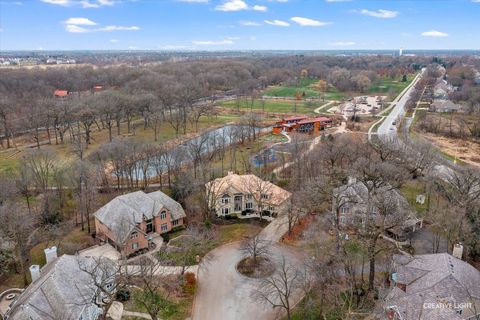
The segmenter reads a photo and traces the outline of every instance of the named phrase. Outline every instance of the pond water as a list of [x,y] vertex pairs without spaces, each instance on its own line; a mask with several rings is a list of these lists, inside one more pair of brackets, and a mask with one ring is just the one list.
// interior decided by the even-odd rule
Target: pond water
[[277,157],[276,152],[272,149],[274,148],[268,148],[253,156],[250,160],[252,164],[256,167],[265,166],[263,165],[273,163],[277,161]]
[[[253,135],[253,129],[245,125],[227,125],[219,128],[210,130],[169,150],[162,159],[153,158],[149,160],[147,172],[147,177],[152,178],[167,171],[167,165],[166,161],[170,161],[172,168],[191,163],[196,156],[201,155],[208,154],[247,139]],[[272,127],[255,127],[256,134],[270,131]],[[137,175],[139,179],[143,179],[143,175],[140,171]],[[139,168],[143,167],[144,162],[139,162]]]

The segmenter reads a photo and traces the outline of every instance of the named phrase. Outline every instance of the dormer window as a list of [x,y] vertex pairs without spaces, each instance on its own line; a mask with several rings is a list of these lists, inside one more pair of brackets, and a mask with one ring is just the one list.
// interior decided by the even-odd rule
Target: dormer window
[[224,194],[221,199],[221,203],[224,204],[228,204],[230,201],[230,195],[226,194]]
[[167,212],[164,210],[163,210],[160,215],[160,219],[164,220],[164,218],[165,220],[167,216]]

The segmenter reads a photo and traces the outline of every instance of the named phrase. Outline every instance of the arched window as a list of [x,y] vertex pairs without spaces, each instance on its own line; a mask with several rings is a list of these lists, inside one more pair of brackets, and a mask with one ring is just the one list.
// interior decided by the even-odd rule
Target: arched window
[[163,211],[161,211],[160,217],[162,220],[166,219],[167,213],[164,209]]

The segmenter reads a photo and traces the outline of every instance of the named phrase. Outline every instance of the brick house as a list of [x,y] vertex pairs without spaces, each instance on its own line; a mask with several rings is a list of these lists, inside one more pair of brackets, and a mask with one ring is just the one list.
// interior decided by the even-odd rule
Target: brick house
[[151,244],[153,237],[170,231],[174,228],[184,225],[185,212],[180,204],[172,199],[161,191],[157,191],[147,194],[142,191],[138,191],[116,197],[98,210],[94,215],[95,219],[96,237],[101,240],[109,243],[122,253],[128,255],[140,250],[149,248]]

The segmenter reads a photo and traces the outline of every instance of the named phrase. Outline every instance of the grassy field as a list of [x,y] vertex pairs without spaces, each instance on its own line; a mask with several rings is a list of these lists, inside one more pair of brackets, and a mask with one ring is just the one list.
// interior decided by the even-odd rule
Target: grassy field
[[415,76],[414,74],[409,74],[411,75],[407,75],[407,81],[402,83],[402,76],[393,79],[389,77],[385,77],[380,79],[379,83],[371,86],[370,90],[370,94],[380,94],[387,95],[391,90],[394,94],[395,97],[402,92],[413,80]]
[[[276,97],[286,97],[293,98],[298,93],[302,94],[305,93],[305,98],[318,98],[318,93],[316,90],[306,87],[278,86],[270,87],[263,93],[267,96]],[[329,88],[325,95],[325,100],[340,100],[345,98],[345,95],[334,88]]]
[[[318,80],[308,78],[300,81],[296,86],[294,85],[276,86],[268,88],[264,93],[266,96],[279,97],[288,97],[293,98],[298,93],[307,98],[314,98],[318,97],[318,91],[310,86]],[[376,95],[387,95],[391,90],[395,97],[414,79],[415,74],[409,74],[406,82],[402,82],[402,76],[392,79],[393,78],[386,77],[379,79],[378,83],[372,84],[369,90],[369,94]],[[325,100],[340,100],[347,97],[361,95],[361,93],[355,92],[339,92],[335,87],[329,87],[325,95]]]
[[250,158],[254,155],[258,153],[264,148],[277,142],[283,141],[284,137],[283,135],[274,135],[269,133],[261,136],[255,141],[247,142],[242,145],[237,145],[229,147],[226,151],[223,161],[223,172],[222,169],[222,159],[217,157],[212,160],[212,166],[215,170],[215,176],[224,176],[229,171],[233,171],[242,174],[256,170],[250,162]]
[[310,102],[300,101],[296,102],[283,100],[265,100],[263,101],[258,99],[254,101],[252,108],[250,102],[244,99],[242,99],[238,102],[235,100],[224,101],[220,102],[220,106],[233,110],[248,111],[252,110],[253,111],[287,113],[298,113],[309,114],[313,113],[316,108],[321,105],[320,102]]

